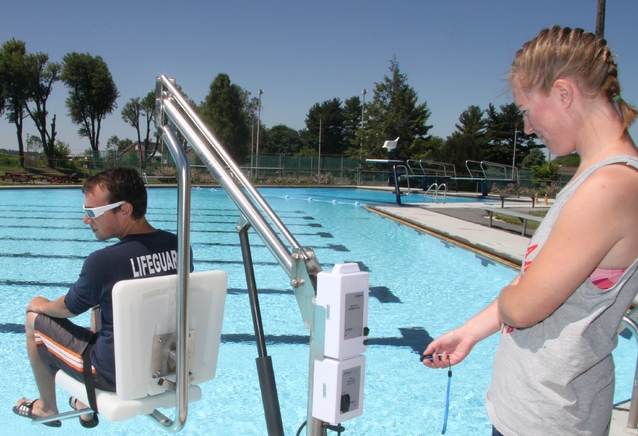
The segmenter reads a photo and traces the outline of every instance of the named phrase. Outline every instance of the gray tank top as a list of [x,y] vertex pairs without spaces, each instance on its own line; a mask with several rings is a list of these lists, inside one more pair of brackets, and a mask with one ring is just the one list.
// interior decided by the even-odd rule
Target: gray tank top
[[[617,328],[638,290],[637,259],[625,271],[616,284],[609,289],[601,290],[588,279],[548,318],[530,328],[522,329],[503,329],[494,361],[492,382],[486,395],[487,410],[492,423],[505,436],[590,435],[604,435],[610,422],[614,388],[614,366],[611,354],[617,343]],[[611,164],[624,163],[638,169],[638,158],[630,156],[616,156],[595,164],[565,187],[530,241],[530,253],[525,261],[532,261],[547,239],[561,209],[586,178],[599,168]],[[538,248],[531,250],[536,243]]]

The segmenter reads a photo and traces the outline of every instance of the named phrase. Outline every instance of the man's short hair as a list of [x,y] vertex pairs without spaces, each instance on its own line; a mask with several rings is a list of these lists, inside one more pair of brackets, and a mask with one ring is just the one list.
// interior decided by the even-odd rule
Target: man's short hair
[[140,219],[145,216],[147,207],[147,191],[143,180],[137,171],[131,168],[112,168],[96,174],[88,178],[85,182],[81,190],[85,194],[97,187],[108,192],[108,203],[114,203],[120,201],[125,201],[129,203],[133,206],[132,218],[136,219]]

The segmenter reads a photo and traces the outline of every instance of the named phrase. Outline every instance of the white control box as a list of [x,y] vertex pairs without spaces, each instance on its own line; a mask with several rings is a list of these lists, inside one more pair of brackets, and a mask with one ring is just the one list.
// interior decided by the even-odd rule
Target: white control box
[[322,272],[318,273],[316,304],[325,307],[325,335],[324,356],[330,358],[341,360],[356,356],[366,351],[366,334],[363,329],[367,329],[368,313],[369,273],[360,271],[357,263],[346,263],[344,264],[337,264],[331,272]]
[[349,359],[343,360],[324,359],[315,361],[314,374],[313,404],[312,417],[333,424],[338,424],[355,417],[360,416],[363,412],[363,408],[365,369],[365,356],[361,355]]

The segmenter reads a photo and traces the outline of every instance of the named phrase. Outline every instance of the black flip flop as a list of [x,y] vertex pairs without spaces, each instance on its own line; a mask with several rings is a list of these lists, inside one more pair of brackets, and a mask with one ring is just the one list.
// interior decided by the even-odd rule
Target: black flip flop
[[[17,406],[14,406],[12,410],[16,415],[27,418],[32,419],[37,419],[43,417],[33,415],[33,405],[40,399],[31,400],[27,400],[26,398],[22,398],[25,400]],[[62,424],[60,420],[54,420],[56,421],[45,422],[44,425],[51,427],[61,427]]]
[[[83,420],[80,415],[78,418],[80,422],[81,425],[85,428],[92,428],[96,427],[99,423],[99,419],[97,415],[97,413],[93,412],[91,420],[87,421]],[[77,410],[76,406],[77,398],[73,397],[69,397],[69,405],[72,409]]]

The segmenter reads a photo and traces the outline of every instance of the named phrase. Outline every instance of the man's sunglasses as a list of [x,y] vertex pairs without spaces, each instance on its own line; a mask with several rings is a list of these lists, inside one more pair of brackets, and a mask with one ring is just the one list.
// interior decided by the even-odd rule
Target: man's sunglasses
[[103,206],[89,208],[83,205],[83,209],[86,214],[89,218],[94,219],[99,217],[109,210],[114,209],[124,204],[127,201],[121,201]]

